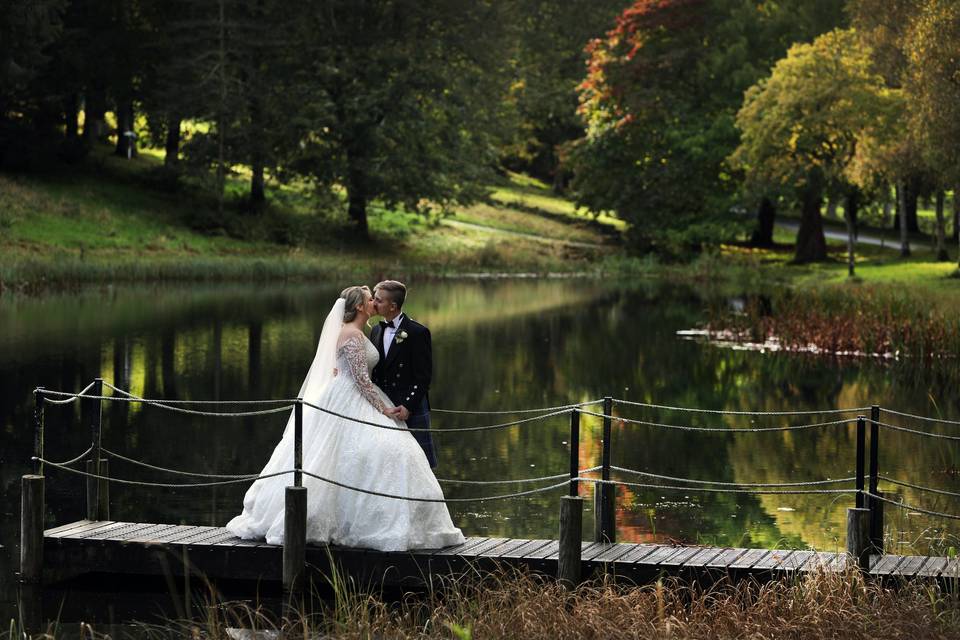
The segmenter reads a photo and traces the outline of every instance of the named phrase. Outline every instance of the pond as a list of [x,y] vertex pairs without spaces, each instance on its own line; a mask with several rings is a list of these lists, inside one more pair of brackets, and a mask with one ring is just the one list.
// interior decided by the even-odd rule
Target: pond
[[[582,402],[609,396],[633,402],[739,412],[815,411],[881,405],[901,411],[956,420],[960,414],[955,376],[930,368],[725,349],[680,338],[676,332],[696,327],[708,307],[732,292],[582,279],[512,279],[476,281],[428,281],[412,284],[406,311],[433,330],[435,376],[430,397],[435,410],[508,412]],[[0,298],[0,484],[3,495],[0,531],[0,599],[6,612],[14,602],[13,571],[18,558],[20,475],[31,472],[33,388],[78,391],[98,375],[139,396],[155,398],[241,400],[294,397],[310,362],[324,317],[342,283],[325,286],[220,286],[107,288],[60,295]],[[685,412],[617,404],[614,412],[624,417],[679,426],[716,427],[716,433],[616,422],[612,430],[612,464],[659,475],[734,483],[780,483],[842,478],[855,474],[855,425],[847,424],[797,430],[731,434],[730,428],[790,426],[837,420],[837,415],[745,416]],[[711,545],[843,549],[846,509],[853,505],[853,493],[783,495],[629,488],[617,493],[617,536],[620,541],[677,541]],[[104,403],[103,445],[118,453],[162,467],[221,474],[255,473],[262,467],[285,425],[286,415],[214,420],[136,404]],[[440,479],[496,480],[551,476],[568,470],[568,417],[560,416],[497,430],[437,434]],[[112,485],[111,519],[221,526],[239,511],[245,485],[198,489],[159,489]],[[519,538],[556,537],[562,488],[517,499],[451,505],[451,514],[465,534]],[[949,491],[960,491],[958,443],[883,430],[879,462],[885,475]],[[960,529],[955,523],[888,506],[886,524],[889,549],[907,553],[946,553]],[[87,449],[90,437],[76,405],[46,408],[45,456],[64,461]],[[84,483],[76,476],[47,469],[47,526],[84,517]],[[960,513],[954,497],[887,485],[891,497],[932,510]],[[531,416],[521,413],[479,415],[435,412],[434,427],[452,428],[494,424]],[[600,463],[601,420],[583,416],[580,452],[581,469]],[[444,483],[448,498],[516,492],[532,485],[482,486]],[[176,478],[113,460],[111,475],[137,480],[177,482]],[[950,434],[951,426],[899,419],[912,428]],[[647,476],[620,476],[635,482],[653,482]],[[592,533],[590,500],[584,528]]]

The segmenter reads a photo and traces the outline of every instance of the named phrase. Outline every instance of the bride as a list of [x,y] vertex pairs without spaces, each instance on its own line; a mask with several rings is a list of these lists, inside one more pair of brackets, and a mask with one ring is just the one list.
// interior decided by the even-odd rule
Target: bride
[[[419,444],[410,431],[385,429],[340,418],[303,405],[303,469],[350,487],[414,498],[443,499],[442,491]],[[308,489],[306,540],[387,551],[443,547],[464,542],[462,531],[454,527],[445,503],[413,501],[381,497],[341,487],[304,475],[303,483]],[[364,335],[363,328],[374,311],[372,294],[367,286],[352,286],[343,291],[326,318],[313,363],[301,388],[300,397],[312,404],[351,418],[391,427],[405,426],[393,417],[396,409],[383,391],[371,383],[369,375],[379,358],[377,349]],[[285,487],[292,484],[292,473],[258,480],[246,491],[242,513],[227,523],[227,530],[244,539],[264,539],[271,544],[283,544]],[[291,412],[285,432],[260,475],[294,469],[294,418]]]

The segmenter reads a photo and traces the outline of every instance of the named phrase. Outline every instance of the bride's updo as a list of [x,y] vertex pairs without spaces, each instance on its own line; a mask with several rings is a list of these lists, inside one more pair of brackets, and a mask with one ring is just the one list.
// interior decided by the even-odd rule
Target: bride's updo
[[343,290],[339,296],[345,300],[345,307],[343,319],[344,324],[351,322],[356,318],[357,312],[357,307],[365,303],[367,296],[373,295],[367,285],[358,285],[349,287]]

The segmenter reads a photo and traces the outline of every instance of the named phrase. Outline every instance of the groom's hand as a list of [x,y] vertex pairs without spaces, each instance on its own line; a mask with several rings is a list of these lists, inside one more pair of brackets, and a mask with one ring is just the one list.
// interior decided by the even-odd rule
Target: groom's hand
[[410,414],[409,410],[405,406],[401,405],[396,408],[397,409],[396,418],[402,421],[406,421],[409,418]]

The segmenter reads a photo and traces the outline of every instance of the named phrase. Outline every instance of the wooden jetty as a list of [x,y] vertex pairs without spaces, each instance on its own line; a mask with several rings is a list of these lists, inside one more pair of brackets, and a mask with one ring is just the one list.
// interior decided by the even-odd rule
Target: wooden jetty
[[[89,572],[159,576],[192,574],[216,581],[223,579],[281,583],[283,576],[283,546],[241,540],[221,527],[82,520],[44,531],[44,583]],[[581,542],[580,565],[582,577],[604,574],[641,584],[662,575],[678,575],[691,579],[752,576],[761,580],[820,570],[837,571],[847,567],[847,553],[706,547],[585,541]],[[503,564],[556,576],[561,548],[558,540],[469,537],[464,544],[448,548],[389,553],[330,545],[306,545],[306,563],[313,571],[328,572],[332,562],[356,583],[417,588],[436,576],[460,573],[473,567],[485,570]],[[886,555],[870,555],[868,573],[877,577],[931,578],[960,576],[960,558]]]

